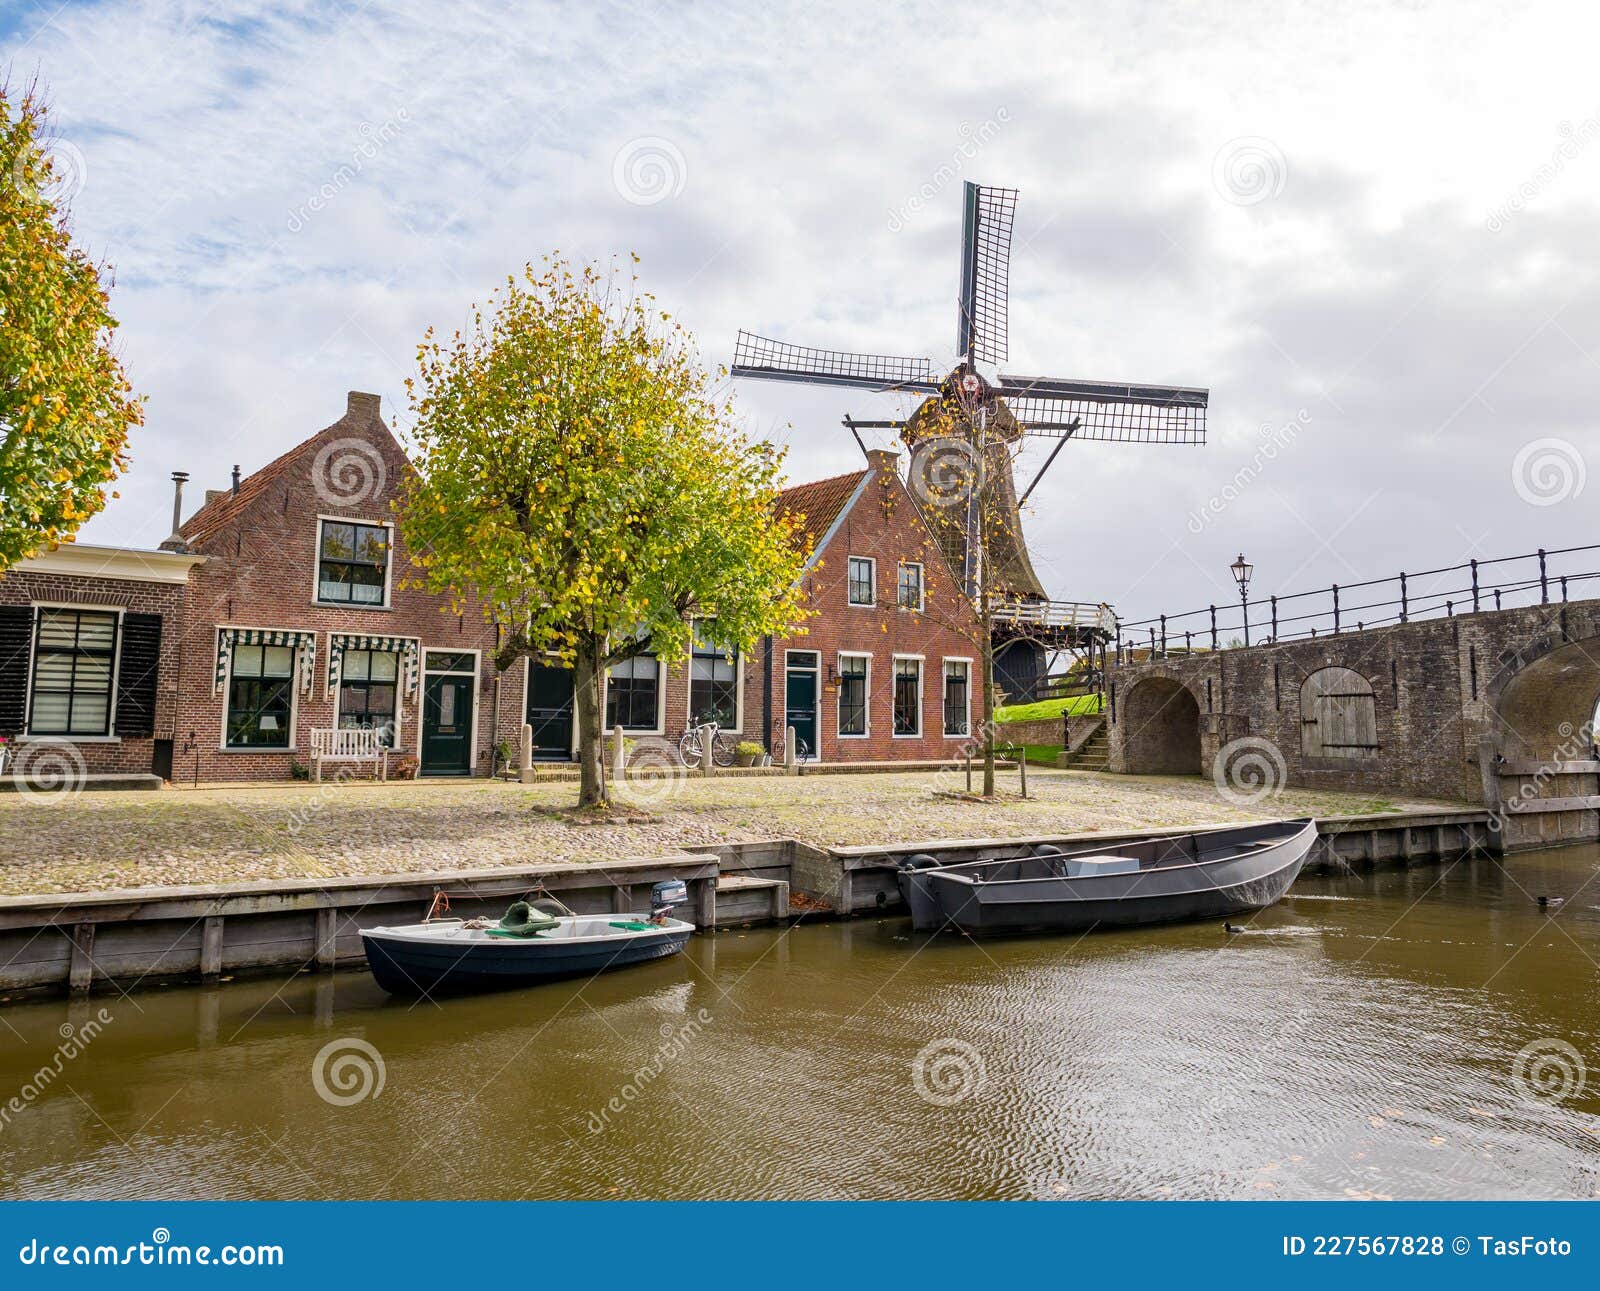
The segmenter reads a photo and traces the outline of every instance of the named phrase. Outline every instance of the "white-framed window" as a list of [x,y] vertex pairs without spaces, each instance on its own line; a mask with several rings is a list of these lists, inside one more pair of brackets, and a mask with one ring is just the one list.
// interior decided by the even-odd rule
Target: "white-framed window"
[[870,732],[871,655],[842,653],[839,655],[838,712],[837,734],[841,738],[866,738]]
[[385,747],[397,747],[400,712],[398,689],[401,656],[398,652],[345,649],[342,658],[338,710],[338,726],[343,729],[375,729],[381,732]]
[[875,589],[875,559],[870,557],[849,556],[848,560],[847,577],[847,604],[854,606],[872,606],[876,604]]
[[638,655],[614,665],[609,669],[606,686],[605,724],[608,731],[619,725],[626,731],[657,732],[661,730],[660,712],[661,686],[659,661],[652,653]]
[[225,722],[224,747],[228,749],[286,750],[291,747],[295,682],[295,649],[289,646],[242,644],[234,646],[230,658]]
[[893,686],[893,735],[897,737],[910,737],[921,736],[922,728],[923,661],[921,657],[895,656]]
[[690,668],[689,704],[689,723],[696,726],[713,721],[726,730],[737,731],[741,729],[740,714],[741,667],[738,652],[724,649],[708,635],[715,620],[695,621]]
[[36,606],[33,651],[29,690],[27,730],[30,735],[70,737],[109,737],[112,731],[116,662],[120,620],[119,611],[68,607]]
[[945,737],[957,737],[969,735],[971,731],[971,660],[961,659],[944,659],[943,674],[943,729]]
[[923,565],[918,562],[901,562],[898,567],[897,586],[897,603],[900,608],[919,611],[923,610],[924,600]]
[[358,608],[383,608],[388,606],[392,549],[392,524],[356,521],[322,516],[319,520],[315,596],[316,602]]

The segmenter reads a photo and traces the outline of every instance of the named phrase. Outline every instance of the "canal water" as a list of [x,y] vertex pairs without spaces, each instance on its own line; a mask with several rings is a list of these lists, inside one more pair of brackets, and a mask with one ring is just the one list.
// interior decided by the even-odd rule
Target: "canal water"
[[986,942],[914,937],[903,918],[737,931],[696,939],[682,957],[592,980],[435,1004],[392,1001],[356,970],[0,1008],[0,1181],[0,1194],[28,1198],[692,1198],[699,1197],[1116,1198],[1593,1198],[1600,1188],[1600,848],[1575,848],[1491,862],[1302,880],[1291,897],[1231,938],[1216,924],[1100,935]]

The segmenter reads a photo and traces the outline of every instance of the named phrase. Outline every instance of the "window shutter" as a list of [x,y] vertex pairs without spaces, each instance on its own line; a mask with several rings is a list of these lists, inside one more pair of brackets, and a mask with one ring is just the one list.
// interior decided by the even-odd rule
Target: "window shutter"
[[153,736],[159,668],[162,616],[151,614],[127,614],[123,617],[121,650],[117,685],[116,734],[126,737],[148,737]]
[[28,666],[31,652],[33,612],[31,606],[0,606],[0,735],[12,736],[23,732],[27,718]]

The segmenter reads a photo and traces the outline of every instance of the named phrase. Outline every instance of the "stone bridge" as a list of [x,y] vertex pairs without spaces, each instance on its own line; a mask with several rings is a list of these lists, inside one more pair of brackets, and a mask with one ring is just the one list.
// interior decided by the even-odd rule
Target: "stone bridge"
[[1113,663],[1108,675],[1107,702],[1111,770],[1129,773],[1247,775],[1250,765],[1293,786],[1444,799],[1484,805],[1504,851],[1600,838],[1600,766],[1594,745],[1594,720],[1600,697],[1600,599],[1456,615],[1250,647],[1152,653],[1151,658]]

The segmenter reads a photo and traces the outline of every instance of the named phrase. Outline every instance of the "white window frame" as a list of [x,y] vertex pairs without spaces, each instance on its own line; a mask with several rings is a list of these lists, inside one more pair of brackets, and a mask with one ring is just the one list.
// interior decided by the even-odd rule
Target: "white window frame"
[[864,730],[858,734],[846,734],[839,731],[841,720],[841,711],[837,693],[835,705],[835,738],[839,740],[868,740],[872,733],[871,703],[873,662],[874,657],[871,652],[842,650],[837,653],[836,660],[842,684],[844,659],[864,659],[866,663],[866,674],[864,704],[865,712]]
[[[376,651],[363,647],[359,650],[369,654],[392,653],[396,658],[394,734],[390,752],[397,754],[403,752],[403,713],[405,705],[404,685],[405,681],[404,650],[392,651]],[[342,715],[342,693],[345,681],[341,666],[340,683],[333,696],[333,721],[335,729],[339,729],[339,722]],[[420,706],[421,693],[419,684],[418,701]],[[346,648],[345,654],[352,652]]]
[[[476,771],[478,749],[479,717],[482,704],[482,649],[442,645],[431,647],[419,643],[421,653],[419,686],[417,698],[418,714],[418,746],[416,752],[418,763],[418,776],[422,774],[421,768],[426,679],[429,675],[450,676],[471,676],[474,684],[472,706],[469,753],[469,775]],[[471,670],[457,668],[429,668],[427,662],[429,649],[437,653],[469,654],[474,657]],[[526,658],[524,682],[526,686]]]
[[[654,725],[650,729],[622,727],[625,739],[640,736],[664,736],[665,729],[667,669],[659,656],[651,652],[646,656],[655,660],[658,669],[656,714]],[[607,706],[611,670],[608,666],[602,679],[600,702],[600,709],[603,719]],[[611,732],[609,725],[602,733],[608,736]],[[574,729],[576,733],[576,714],[574,714]]]
[[[721,733],[743,735],[745,710],[745,652],[741,650],[737,654],[736,662],[735,691],[737,724],[732,727],[721,727]],[[690,724],[693,720],[693,704],[692,699],[694,650],[693,641],[691,636],[691,649],[687,665],[684,670],[685,678],[684,706],[685,730],[689,729]],[[714,622],[714,616],[704,616],[699,622]]]
[[32,724],[39,610],[65,610],[115,614],[116,622],[108,718],[108,733],[100,736],[77,736],[64,734],[34,733],[30,730],[16,737],[19,742],[90,744],[120,744],[123,738],[116,733],[117,704],[126,606],[60,601],[33,601],[29,604],[33,614],[30,624],[25,703],[25,723]]
[[[926,657],[921,654],[903,654],[897,653],[892,655],[890,700],[891,738],[902,740],[922,740],[925,730],[926,678]],[[901,734],[894,731],[894,714],[896,690],[898,678],[898,663],[904,661],[915,661],[918,666],[918,695],[917,710],[918,726],[916,732]]]
[[[238,645],[229,648],[227,669],[222,689],[220,711],[219,752],[230,755],[255,755],[278,756],[298,753],[298,722],[300,698],[300,675],[302,664],[299,653],[305,646],[298,644],[291,647],[290,708],[288,744],[284,747],[242,746],[231,746],[227,743],[233,667]],[[303,631],[300,629],[266,629],[285,631]],[[218,625],[226,631],[229,625]]]
[[[847,606],[854,608],[877,608],[877,562],[875,557],[847,555],[846,570],[846,596]],[[871,571],[871,585],[872,599],[867,602],[859,602],[851,599],[851,588],[850,565],[857,561],[867,562]]]
[[[896,598],[896,607],[911,612],[922,612],[925,606],[926,586],[926,569],[924,563],[920,561],[899,561],[897,567]],[[900,595],[899,570],[912,567],[918,570],[917,588],[918,592],[918,599],[916,606],[908,606],[901,604]]]
[[953,734],[945,732],[944,739],[970,739],[972,734],[972,709],[974,678],[974,661],[971,657],[955,656],[947,656],[941,660],[941,690],[940,725],[943,732],[944,726],[945,699],[944,690],[947,685],[944,666],[950,663],[964,663],[967,667],[966,723],[967,731],[962,734]]
[[[395,523],[391,520],[370,519],[358,517],[318,514],[317,519],[312,565],[311,601],[314,606],[364,612],[391,610],[393,594],[393,568],[395,544]],[[323,527],[327,522],[385,528],[388,532],[384,581],[384,598],[380,604],[363,604],[355,602],[323,600],[320,595],[320,570]]]

